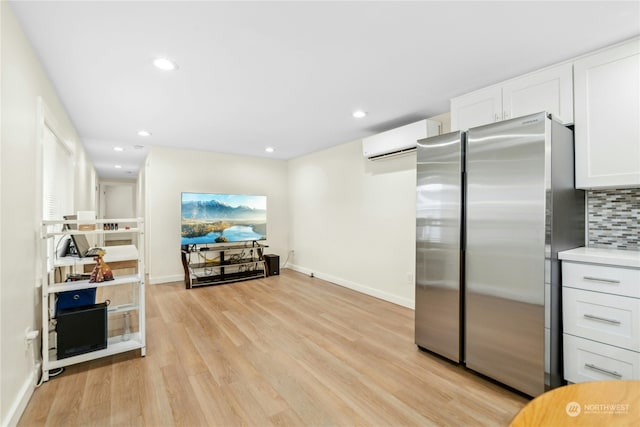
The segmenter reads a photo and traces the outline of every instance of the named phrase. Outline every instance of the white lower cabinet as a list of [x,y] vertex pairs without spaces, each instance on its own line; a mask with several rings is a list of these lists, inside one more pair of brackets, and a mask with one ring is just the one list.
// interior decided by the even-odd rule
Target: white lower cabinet
[[604,343],[640,352],[640,335],[637,330],[640,325],[640,299],[630,298],[622,296],[604,294],[590,291],[568,288],[564,288],[564,303],[563,307],[564,315],[564,332],[576,336],[586,337]]
[[578,337],[566,333],[564,337],[565,361],[565,380],[574,383],[615,379],[632,380],[640,379],[640,353]]
[[640,270],[632,268],[622,268],[613,266],[598,264],[576,264],[567,262],[563,262],[562,279],[563,287],[567,287],[588,290],[594,292],[640,298]]
[[[637,293],[640,288],[640,253],[631,251],[597,250],[591,252],[583,247],[574,250],[562,252],[558,255],[562,262],[564,376],[566,380],[572,383],[613,379],[640,380],[640,298]],[[605,256],[616,253],[620,255],[620,261],[612,258],[609,265],[600,263]],[[599,263],[587,263],[590,257],[597,258]]]

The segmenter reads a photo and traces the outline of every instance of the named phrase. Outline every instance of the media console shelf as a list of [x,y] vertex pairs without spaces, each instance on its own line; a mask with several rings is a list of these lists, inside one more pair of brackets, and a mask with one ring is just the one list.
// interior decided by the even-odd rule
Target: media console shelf
[[265,278],[266,274],[263,256],[263,250],[266,246],[255,242],[250,245],[244,244],[205,247],[194,245],[183,246],[181,254],[185,277],[185,284],[187,289],[198,286],[221,284],[257,278]]

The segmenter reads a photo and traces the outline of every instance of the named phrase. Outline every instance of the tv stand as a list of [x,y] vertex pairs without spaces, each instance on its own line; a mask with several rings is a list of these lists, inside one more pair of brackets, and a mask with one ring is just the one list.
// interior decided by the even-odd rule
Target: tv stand
[[251,279],[266,277],[265,266],[263,256],[263,250],[266,246],[254,241],[250,243],[207,246],[187,245],[182,247],[181,254],[185,277],[185,285],[187,289],[199,286],[222,284]]

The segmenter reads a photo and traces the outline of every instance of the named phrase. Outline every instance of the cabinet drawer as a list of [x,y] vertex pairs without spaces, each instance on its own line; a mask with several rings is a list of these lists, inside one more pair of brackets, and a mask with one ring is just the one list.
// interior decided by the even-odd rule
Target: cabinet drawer
[[640,380],[640,353],[615,347],[566,334],[564,334],[564,375],[566,380],[574,383],[615,379],[632,380]]
[[589,339],[635,351],[640,351],[640,299],[569,288],[563,288],[563,316],[564,332]]
[[620,267],[613,267],[601,265],[577,263],[562,261],[562,282],[564,286],[589,290],[613,294],[640,298],[640,269]]

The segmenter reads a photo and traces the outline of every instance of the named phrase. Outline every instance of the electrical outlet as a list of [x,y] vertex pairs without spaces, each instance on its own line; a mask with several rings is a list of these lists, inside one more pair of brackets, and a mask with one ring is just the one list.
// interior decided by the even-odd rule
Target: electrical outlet
[[413,284],[413,273],[411,272],[407,272],[407,284],[409,284],[409,285]]

